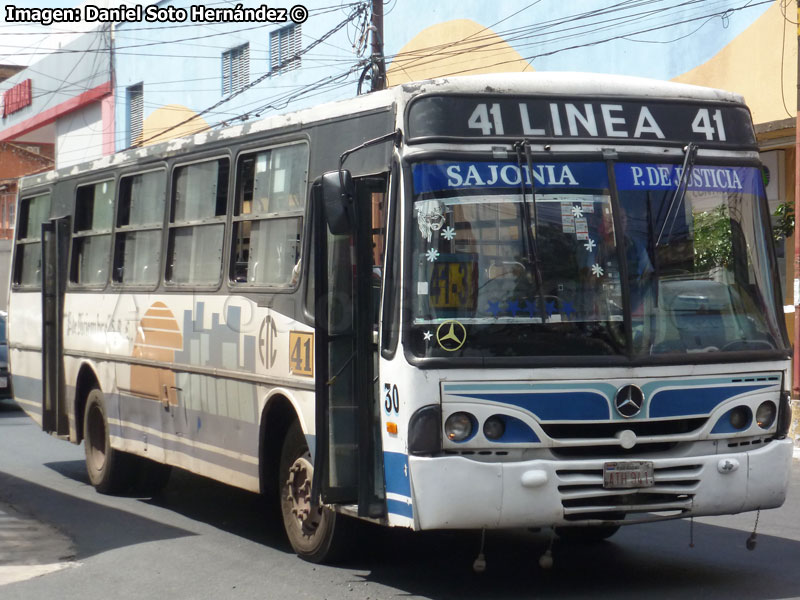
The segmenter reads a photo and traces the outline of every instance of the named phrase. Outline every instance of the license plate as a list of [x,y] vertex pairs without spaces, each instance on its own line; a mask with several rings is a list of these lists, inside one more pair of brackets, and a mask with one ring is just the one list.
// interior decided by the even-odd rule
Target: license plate
[[7,378],[5,377],[0,377],[0,388],[6,388],[8,384]]
[[607,489],[617,489],[640,488],[652,487],[654,484],[654,469],[653,462],[649,461],[627,461],[625,462],[608,462],[604,464],[603,477],[603,487]]

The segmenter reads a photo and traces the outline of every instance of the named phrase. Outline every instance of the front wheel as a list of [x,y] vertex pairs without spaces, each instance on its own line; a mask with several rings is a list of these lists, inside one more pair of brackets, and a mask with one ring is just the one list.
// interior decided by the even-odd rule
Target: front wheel
[[296,420],[290,427],[283,444],[281,455],[279,473],[280,504],[284,527],[293,550],[302,558],[315,563],[332,562],[343,557],[348,545],[349,530],[351,525],[347,518],[326,507],[311,504],[311,490],[313,475],[313,464],[307,443],[299,424]]

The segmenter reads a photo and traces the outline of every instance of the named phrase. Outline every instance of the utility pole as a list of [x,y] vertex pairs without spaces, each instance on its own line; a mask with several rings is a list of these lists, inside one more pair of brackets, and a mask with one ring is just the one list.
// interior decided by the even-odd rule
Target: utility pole
[[372,0],[372,20],[369,30],[371,31],[372,65],[372,80],[371,91],[377,91],[386,88],[385,75],[385,69],[383,31],[383,0]]
[[[800,218],[800,0],[796,0],[798,20],[797,41],[798,54],[797,75],[797,96],[795,132],[795,181],[794,214],[794,265],[793,302],[795,311],[793,343],[792,398],[793,411],[797,410],[800,405],[800,230],[798,230],[798,218]],[[791,421],[795,422],[796,412]],[[795,435],[799,432],[795,431]]]

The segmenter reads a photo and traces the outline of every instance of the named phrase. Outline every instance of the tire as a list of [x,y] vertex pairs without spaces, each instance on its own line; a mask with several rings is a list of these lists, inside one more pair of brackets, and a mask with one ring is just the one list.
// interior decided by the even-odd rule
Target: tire
[[312,563],[335,562],[344,558],[349,546],[352,523],[349,519],[323,506],[311,508],[309,504],[313,474],[313,464],[307,443],[298,422],[294,421],[288,431],[283,443],[278,474],[280,506],[285,531],[292,547],[298,556]]
[[611,537],[620,529],[620,525],[603,525],[600,526],[555,527],[555,531],[559,538],[566,542],[575,543],[595,543],[603,541]]
[[90,482],[100,494],[116,494],[127,490],[132,482],[131,475],[133,471],[130,456],[114,449],[110,445],[107,414],[103,394],[98,388],[94,388],[88,393],[84,416],[84,444],[87,472]]

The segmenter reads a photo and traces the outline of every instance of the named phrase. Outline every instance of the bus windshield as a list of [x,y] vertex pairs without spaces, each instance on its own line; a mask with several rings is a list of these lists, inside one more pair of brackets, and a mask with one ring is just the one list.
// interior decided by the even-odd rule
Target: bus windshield
[[534,162],[531,169],[512,162],[432,161],[412,164],[413,193],[411,350],[419,357],[599,356],[642,357],[660,354],[746,350],[773,350],[783,345],[774,310],[773,289],[759,199],[762,188],[755,167],[694,167],[681,182],[681,165],[615,163],[613,176],[618,190],[612,190],[606,162]]

